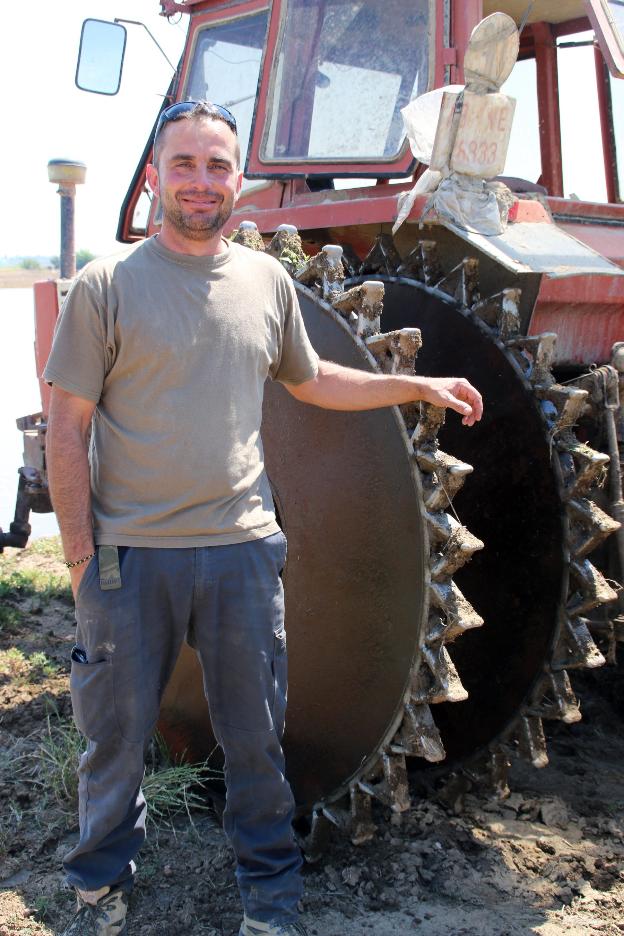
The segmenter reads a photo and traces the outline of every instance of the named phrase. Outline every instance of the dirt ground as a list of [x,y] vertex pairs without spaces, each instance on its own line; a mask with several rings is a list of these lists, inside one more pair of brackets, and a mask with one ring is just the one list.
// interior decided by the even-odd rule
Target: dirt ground
[[[336,832],[324,861],[306,868],[305,916],[311,936],[397,936],[406,932],[432,936],[616,935],[624,932],[624,738],[622,730],[624,676],[612,670],[576,682],[585,720],[574,726],[555,725],[550,731],[550,767],[539,772],[517,762],[512,769],[510,798],[501,802],[470,793],[460,814],[415,793],[411,812],[392,819],[380,809],[378,839],[355,849]],[[22,554],[8,549],[0,561],[0,936],[49,936],[60,933],[73,911],[73,896],[63,882],[59,861],[78,835],[71,788],[76,751],[60,766],[60,752],[69,727],[68,660],[73,638],[73,612],[57,541],[39,541]],[[195,812],[190,820],[184,813],[155,828],[141,856],[137,884],[131,902],[129,936],[233,936],[238,930],[240,915],[232,856],[213,812]]]

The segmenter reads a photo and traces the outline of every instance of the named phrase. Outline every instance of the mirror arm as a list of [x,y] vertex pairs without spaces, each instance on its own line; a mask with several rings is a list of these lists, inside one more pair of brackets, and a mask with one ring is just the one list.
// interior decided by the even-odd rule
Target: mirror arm
[[175,73],[177,71],[177,67],[172,63],[152,33],[149,29],[143,22],[119,18],[115,18],[114,23],[122,23],[142,26],[148,33],[150,37]]

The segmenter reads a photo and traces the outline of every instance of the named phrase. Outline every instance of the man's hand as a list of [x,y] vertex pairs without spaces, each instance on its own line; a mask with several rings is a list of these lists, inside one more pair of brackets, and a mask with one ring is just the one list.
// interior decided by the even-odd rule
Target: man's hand
[[71,583],[72,593],[75,601],[81,581],[87,569],[93,560],[92,558],[86,562],[78,566],[69,569]]
[[415,378],[422,381],[422,396],[417,398],[440,407],[450,408],[462,415],[462,425],[471,426],[482,418],[483,404],[481,394],[464,378]]
[[453,377],[443,378],[430,378],[419,376],[385,375],[344,367],[331,362],[320,360],[317,377],[298,385],[285,385],[289,392],[300,401],[328,409],[347,411],[365,410],[420,401],[424,401],[440,407],[451,408],[460,414],[464,425],[471,426],[482,418],[483,404],[480,393],[464,378]]

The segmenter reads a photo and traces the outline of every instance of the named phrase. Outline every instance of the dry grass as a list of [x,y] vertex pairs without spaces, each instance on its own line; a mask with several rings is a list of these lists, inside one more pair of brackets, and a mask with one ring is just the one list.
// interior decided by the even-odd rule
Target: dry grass
[[59,271],[50,269],[41,269],[29,270],[21,268],[16,268],[10,269],[4,268],[0,268],[0,288],[31,288],[35,282],[51,279],[57,279],[59,275]]

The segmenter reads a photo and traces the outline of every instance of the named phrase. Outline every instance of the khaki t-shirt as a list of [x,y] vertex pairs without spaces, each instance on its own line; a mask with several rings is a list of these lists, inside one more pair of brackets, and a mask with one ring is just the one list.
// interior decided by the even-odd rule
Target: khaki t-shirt
[[90,263],[76,280],[63,304],[44,378],[68,392],[96,403],[90,453],[93,519],[96,544],[111,545],[181,547],[237,543],[278,532],[270,489],[264,469],[260,429],[265,378],[297,384],[315,377],[319,360],[307,337],[292,282],[277,260],[224,240],[225,252],[205,258],[171,252],[154,237],[113,256]]

